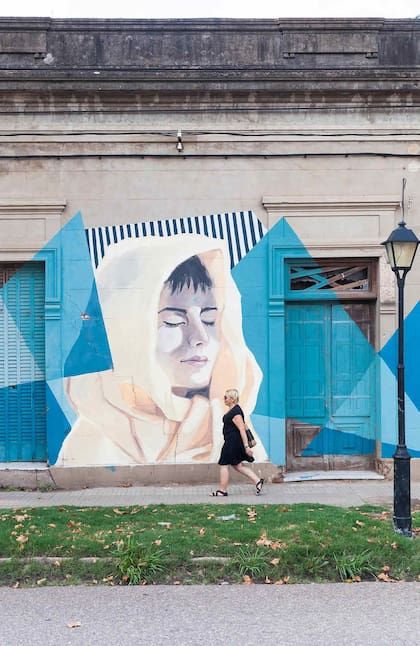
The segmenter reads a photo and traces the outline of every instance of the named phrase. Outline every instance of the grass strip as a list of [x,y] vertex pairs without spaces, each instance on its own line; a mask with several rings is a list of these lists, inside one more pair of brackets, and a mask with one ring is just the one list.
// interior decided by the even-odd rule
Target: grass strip
[[[0,516],[0,584],[19,586],[78,583],[115,584],[268,583],[282,584],[286,583],[378,580],[390,582],[397,580],[420,580],[420,541],[399,536],[393,531],[391,513],[388,507],[340,508],[319,504],[265,505],[247,505],[224,504],[218,505],[151,505],[131,507],[57,507],[2,510]],[[420,535],[420,511],[413,514],[414,535]]]

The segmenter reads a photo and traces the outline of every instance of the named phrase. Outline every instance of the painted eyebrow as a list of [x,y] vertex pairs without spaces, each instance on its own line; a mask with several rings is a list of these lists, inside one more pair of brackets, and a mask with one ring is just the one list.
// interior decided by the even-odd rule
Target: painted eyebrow
[[[158,311],[158,315],[159,314],[166,311],[175,312],[181,313],[181,314],[185,315],[187,314],[187,310],[185,309],[173,307],[166,307]],[[201,309],[201,313],[203,313],[211,311],[217,311],[218,307],[206,307]]]
[[158,315],[159,314],[166,311],[177,312],[186,315],[186,309],[179,308],[173,307],[166,307],[158,311]]

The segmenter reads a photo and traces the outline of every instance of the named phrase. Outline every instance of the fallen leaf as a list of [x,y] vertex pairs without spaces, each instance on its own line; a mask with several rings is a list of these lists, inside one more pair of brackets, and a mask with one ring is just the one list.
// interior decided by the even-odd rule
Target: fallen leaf
[[37,585],[43,585],[47,580],[46,578],[42,578],[36,581]]
[[53,562],[53,565],[57,567],[61,567],[61,562],[57,560]]
[[56,524],[53,523],[49,523],[48,526],[54,528],[56,527]]
[[268,576],[266,576],[264,580],[264,583],[267,584],[271,584],[272,582]]
[[280,559],[279,558],[275,558],[270,561],[270,564],[274,565],[278,565],[280,561]]
[[199,531],[199,535],[201,536],[205,535],[206,531],[206,528],[202,527]]
[[66,624],[68,628],[74,628],[81,627],[81,622],[79,621],[73,621],[75,622],[70,622]]
[[378,576],[377,578],[382,581],[387,582],[391,582],[392,580],[392,579],[389,575],[384,572],[381,572]]
[[391,545],[391,547],[395,550],[399,549],[398,548],[398,544],[394,541]]
[[390,570],[390,566],[388,565],[384,565],[382,568],[384,572],[389,572]]
[[12,588],[16,589],[19,588],[20,584],[19,580],[18,582],[17,580],[12,586]]
[[16,537],[16,541],[21,544],[25,543],[29,540],[27,536],[22,535],[18,535],[20,536]]
[[174,585],[181,585],[181,582],[177,580],[178,581],[174,581],[173,584]]
[[25,514],[26,515],[16,515],[12,517],[18,522],[22,522],[27,519],[29,518],[29,516]]
[[113,512],[118,515],[124,515],[122,514],[127,513],[122,511],[117,508],[115,508],[114,507]]
[[162,542],[161,539],[157,539],[152,543],[158,546],[160,546]]
[[253,523],[257,522],[256,521],[257,512],[254,510],[256,509],[248,508],[247,511],[248,521]]
[[243,578],[243,584],[248,585],[252,584],[253,582],[250,576],[248,575],[244,575]]
[[283,549],[287,549],[288,546],[287,543],[281,543],[274,541],[272,541],[269,546],[270,546],[270,548],[274,550]]

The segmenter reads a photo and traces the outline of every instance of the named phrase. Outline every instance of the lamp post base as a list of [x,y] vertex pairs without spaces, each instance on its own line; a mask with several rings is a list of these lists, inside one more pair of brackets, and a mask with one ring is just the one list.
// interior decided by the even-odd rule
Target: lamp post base
[[395,532],[407,537],[412,537],[411,497],[410,484],[410,456],[406,448],[399,446],[394,456],[394,510],[393,523]]

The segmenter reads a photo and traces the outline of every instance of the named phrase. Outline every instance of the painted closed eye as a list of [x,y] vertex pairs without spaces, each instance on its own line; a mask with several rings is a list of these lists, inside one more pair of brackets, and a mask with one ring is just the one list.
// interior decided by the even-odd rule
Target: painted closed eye
[[216,324],[217,318],[217,312],[216,308],[211,308],[207,309],[206,307],[201,313],[201,314],[200,318],[203,325],[209,326],[213,326]]
[[171,328],[175,328],[180,326],[182,325],[186,325],[186,322],[183,320],[172,321],[168,321],[164,320],[163,322],[164,326]]
[[209,320],[201,319],[202,323],[207,326],[214,326],[216,321],[214,320]]

